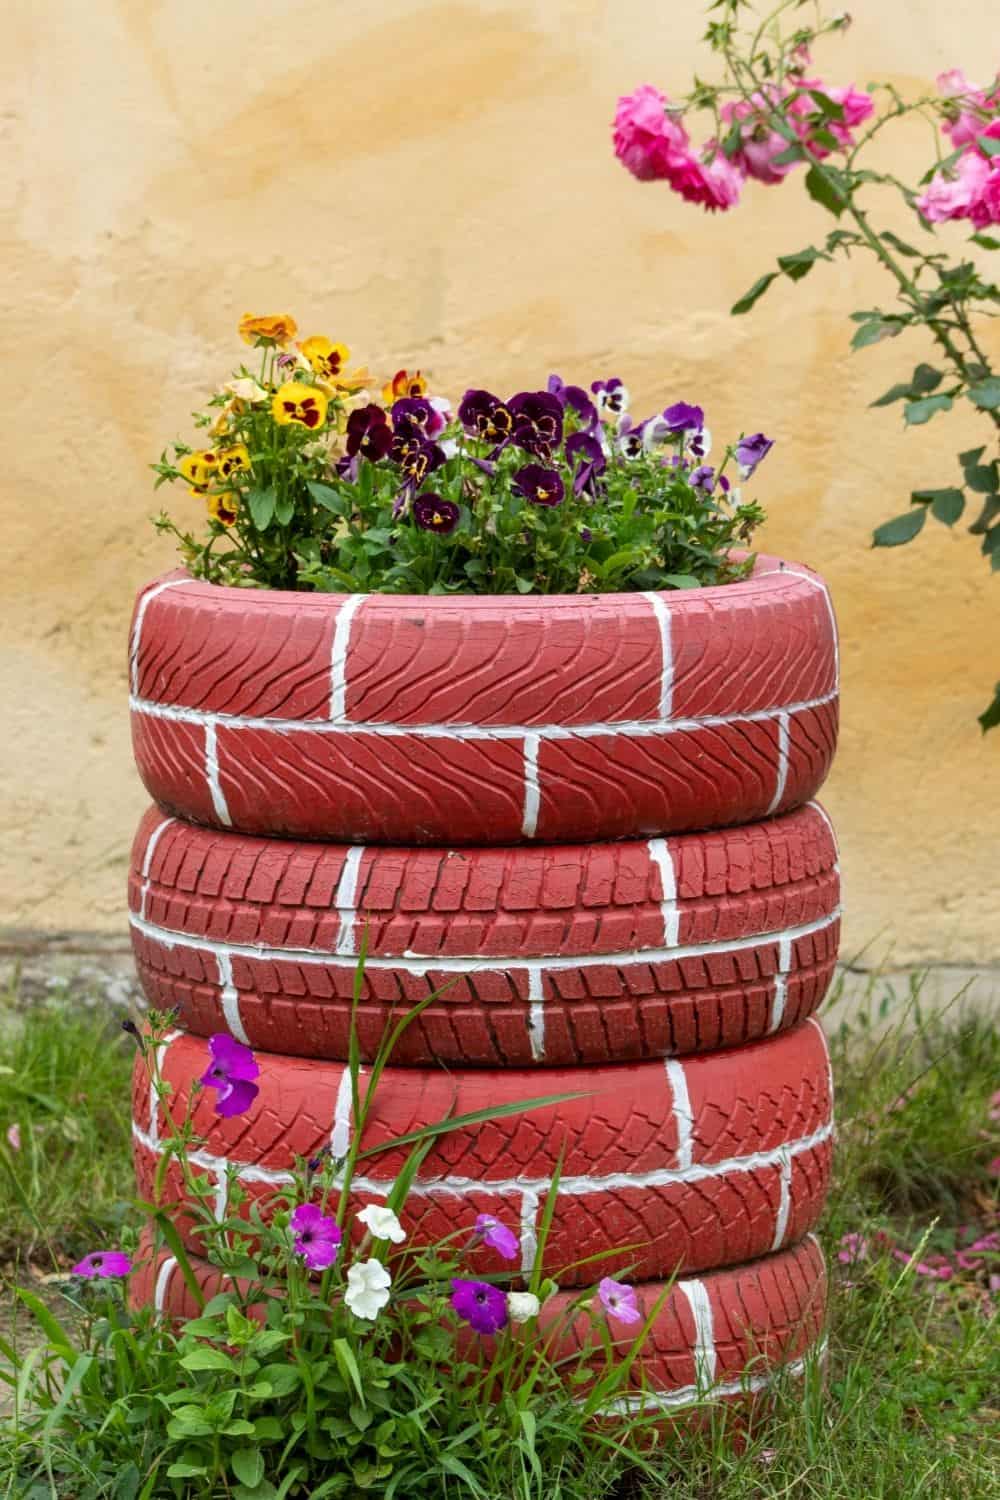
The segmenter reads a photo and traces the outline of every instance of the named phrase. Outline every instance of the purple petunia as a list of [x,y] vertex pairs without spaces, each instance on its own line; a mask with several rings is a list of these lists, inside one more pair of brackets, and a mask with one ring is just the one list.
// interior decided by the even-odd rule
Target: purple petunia
[[435,493],[428,492],[417,496],[413,503],[412,510],[413,518],[418,527],[445,536],[455,530],[460,517],[459,506]]
[[506,1297],[500,1289],[485,1282],[457,1278],[452,1280],[451,1304],[456,1313],[479,1334],[493,1334],[505,1327],[509,1317]]
[[629,1285],[617,1282],[606,1276],[599,1282],[598,1289],[599,1298],[607,1315],[627,1324],[633,1324],[641,1320],[642,1314],[637,1304],[635,1289]]
[[742,477],[748,479],[774,446],[774,440],[769,439],[762,433],[758,433],[740,439],[736,446],[735,453]]
[[512,477],[512,491],[532,503],[549,508],[557,506],[562,502],[565,492],[565,483],[559,471],[540,464],[528,464],[517,470]]
[[332,1265],[336,1258],[343,1233],[334,1218],[323,1215],[318,1207],[312,1204],[302,1204],[292,1214],[290,1224],[295,1236],[294,1243],[295,1252],[301,1255],[310,1269],[324,1269]]
[[475,1223],[476,1233],[483,1243],[495,1250],[504,1258],[510,1260],[516,1259],[520,1252],[520,1243],[514,1232],[493,1216],[488,1214],[478,1214]]
[[217,1090],[219,1095],[215,1106],[217,1114],[228,1118],[242,1113],[250,1107],[259,1092],[259,1086],[253,1081],[260,1075],[260,1069],[251,1050],[227,1034],[215,1034],[208,1039],[212,1061],[200,1081],[203,1086]]
[[678,402],[664,410],[663,417],[670,431],[675,434],[686,431],[701,431],[704,427],[704,412],[702,408],[683,402]]
[[606,470],[607,462],[602,446],[596,437],[587,432],[577,432],[566,439],[565,450],[567,461],[577,465],[574,476],[573,487],[575,494],[579,494],[586,490],[591,491],[595,488],[597,478]]
[[128,1256],[119,1251],[91,1252],[73,1267],[71,1274],[87,1279],[121,1277],[128,1275],[132,1269],[132,1264]]
[[383,409],[375,404],[370,404],[362,408],[352,411],[347,419],[346,440],[346,453],[350,459],[359,453],[374,462],[386,456],[392,447],[393,434]]

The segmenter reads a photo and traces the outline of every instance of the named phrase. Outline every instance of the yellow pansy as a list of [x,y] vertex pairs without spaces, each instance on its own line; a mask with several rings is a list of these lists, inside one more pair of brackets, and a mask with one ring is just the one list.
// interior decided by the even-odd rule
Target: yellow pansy
[[294,338],[297,332],[297,324],[291,316],[286,314],[276,315],[256,316],[249,313],[243,315],[238,326],[239,333],[244,342],[253,346],[264,340],[282,348]]
[[179,458],[177,466],[182,476],[188,481],[191,493],[197,495],[204,494],[215,475],[218,464],[218,454],[213,450],[196,450]]
[[238,506],[238,495],[232,491],[209,494],[207,503],[210,516],[226,527],[232,526],[237,518]]
[[344,370],[350,355],[349,349],[343,344],[335,343],[323,336],[311,336],[300,345],[301,352],[314,372],[326,380],[339,383],[339,378]]
[[427,382],[419,370],[411,373],[401,368],[382,389],[382,398],[386,405],[391,405],[399,399],[421,397],[426,395],[428,387]]
[[326,420],[328,405],[328,397],[319,388],[291,380],[279,387],[272,400],[272,412],[275,422],[279,425],[297,424],[313,430],[323,426]]
[[249,452],[245,445],[238,444],[218,453],[218,474],[221,480],[226,481],[230,480],[234,474],[241,472],[249,472],[251,467]]

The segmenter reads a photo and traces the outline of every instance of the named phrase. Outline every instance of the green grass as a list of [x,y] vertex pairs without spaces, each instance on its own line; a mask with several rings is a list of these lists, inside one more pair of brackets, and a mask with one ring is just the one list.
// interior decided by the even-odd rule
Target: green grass
[[[1000,1124],[990,1119],[990,1099],[1000,1087],[1000,1033],[994,1023],[953,1012],[940,1018],[922,1016],[918,992],[835,1034],[832,1047],[838,1094],[836,1185],[820,1232],[832,1270],[830,1337],[826,1369],[779,1387],[774,1407],[735,1447],[724,1416],[709,1414],[703,1432],[675,1431],[649,1462],[656,1475],[594,1475],[593,1500],[867,1500],[994,1500],[1000,1492],[1000,1293],[989,1289],[989,1275],[1000,1276],[1000,1255],[988,1256],[944,1282],[921,1275],[891,1252],[918,1250],[921,1262],[954,1255],[960,1241],[999,1227],[998,1183],[987,1167],[1000,1153]],[[63,1001],[22,1008],[11,995],[0,1008],[0,1259],[22,1267],[63,1267],[88,1248],[112,1240],[130,1191],[127,1125],[131,1045],[98,1010],[69,1010]],[[852,1267],[839,1263],[836,1251],[847,1232],[866,1236],[868,1257]],[[4,1133],[15,1121],[21,1130],[21,1151],[9,1150]],[[545,1500],[573,1492],[554,1475]],[[455,1482],[442,1481],[442,1496],[459,1497]],[[522,1500],[520,1491],[496,1500]]]

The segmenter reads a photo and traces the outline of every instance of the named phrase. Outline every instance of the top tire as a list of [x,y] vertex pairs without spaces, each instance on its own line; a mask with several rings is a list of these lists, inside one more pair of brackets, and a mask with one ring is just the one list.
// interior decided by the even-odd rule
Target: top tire
[[130,645],[133,741],[137,765],[148,791],[165,810],[192,821],[249,833],[392,844],[502,844],[639,838],[742,823],[796,808],[815,795],[827,774],[836,742],[838,670],[836,627],[827,589],[816,573],[761,555],[750,578],[734,584],[670,593],[552,596],[339,596],[219,587],[175,571],[147,587],[137,599]]

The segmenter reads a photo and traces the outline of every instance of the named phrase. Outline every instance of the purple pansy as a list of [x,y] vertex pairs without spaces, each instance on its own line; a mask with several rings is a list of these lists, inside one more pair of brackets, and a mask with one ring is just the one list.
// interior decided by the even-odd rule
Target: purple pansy
[[558,398],[547,391],[519,392],[509,401],[509,408],[514,418],[513,441],[526,451],[542,458],[548,458],[553,448],[561,442],[563,434],[563,407]]
[[452,1280],[451,1304],[458,1315],[480,1334],[493,1334],[505,1327],[508,1321],[507,1298],[500,1289],[485,1282],[457,1278]]
[[511,439],[515,419],[508,405],[488,391],[477,389],[468,389],[458,409],[459,420],[466,432],[482,441],[502,446]]
[[435,438],[444,430],[446,423],[444,412],[435,407],[429,399],[421,397],[405,397],[395,402],[391,409],[392,419],[395,432],[398,436],[405,437],[421,436],[430,439]]
[[121,1277],[128,1275],[132,1269],[132,1264],[128,1256],[118,1251],[91,1252],[72,1268],[71,1274],[87,1279]]
[[687,431],[701,431],[704,427],[704,412],[702,408],[683,402],[677,402],[663,411],[663,418],[672,434]]
[[717,484],[721,487],[724,493],[728,493],[731,484],[725,475],[717,475],[714,467],[702,464],[696,467],[689,476],[689,482],[693,488],[702,489],[707,494],[712,494]]
[[605,381],[596,380],[591,383],[591,390],[595,395],[598,412],[617,418],[627,410],[629,405],[629,393],[620,378],[613,377]]
[[513,1231],[493,1216],[485,1213],[478,1215],[475,1222],[476,1233],[483,1243],[495,1250],[504,1258],[510,1260],[516,1259],[520,1252],[520,1243]]
[[203,1086],[219,1090],[215,1107],[218,1115],[229,1118],[242,1113],[250,1107],[259,1092],[259,1086],[253,1081],[260,1075],[260,1069],[251,1050],[227,1034],[215,1034],[208,1039],[212,1061],[200,1081]]
[[310,1269],[324,1269],[332,1265],[336,1258],[342,1237],[342,1232],[335,1219],[322,1214],[319,1208],[312,1204],[301,1204],[292,1214],[290,1224],[295,1236],[294,1243],[295,1252],[301,1255]]
[[557,373],[548,378],[548,392],[557,398],[564,410],[567,406],[574,411],[583,430],[589,430],[597,426],[599,421],[597,409],[583,388],[575,385],[567,385]]
[[593,491],[597,479],[607,468],[607,460],[600,442],[591,433],[579,432],[570,436],[565,442],[565,452],[568,463],[577,465],[573,483],[574,493],[578,495],[585,490]]
[[412,490],[419,488],[429,474],[445,463],[445,454],[439,445],[418,435],[397,435],[392,441],[391,456],[402,472],[407,485]]
[[647,450],[645,439],[646,422],[633,425],[628,415],[624,414],[619,422],[616,442],[618,450],[626,460],[632,461],[641,457]]
[[374,403],[351,412],[347,420],[346,439],[346,453],[350,459],[360,454],[374,462],[384,457],[389,453],[393,440],[393,434],[383,409]]
[[415,523],[422,529],[435,532],[440,535],[446,535],[453,531],[457,525],[460,517],[459,506],[435,493],[427,492],[417,496],[412,505],[412,513]]
[[762,433],[757,433],[747,437],[741,438],[735,449],[736,458],[743,478],[749,478],[774,445],[774,441],[768,438]]
[[642,1314],[637,1304],[635,1289],[627,1284],[617,1282],[606,1276],[599,1282],[598,1289],[599,1298],[607,1315],[627,1324],[633,1324],[641,1320]]
[[562,502],[565,492],[565,483],[558,470],[539,464],[528,464],[517,470],[512,477],[512,490],[531,503],[545,507],[556,507]]

